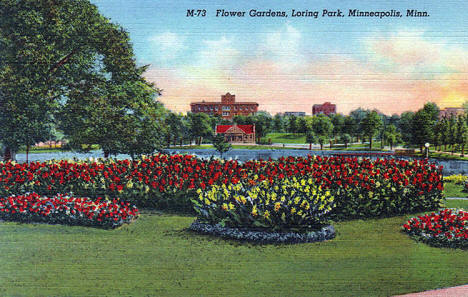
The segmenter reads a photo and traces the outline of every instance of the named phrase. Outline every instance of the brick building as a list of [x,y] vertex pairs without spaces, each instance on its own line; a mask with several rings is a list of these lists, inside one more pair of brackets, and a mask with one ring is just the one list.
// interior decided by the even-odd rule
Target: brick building
[[329,102],[325,102],[324,104],[314,104],[312,108],[312,114],[314,115],[322,113],[326,115],[335,114],[336,114],[336,105]]
[[230,93],[225,93],[227,94],[221,96],[221,102],[194,102],[190,104],[192,114],[193,113],[206,113],[212,115],[220,115],[224,119],[232,119],[236,115],[248,115],[256,113],[258,109],[259,104],[255,102],[235,102],[235,95],[231,95]]
[[463,115],[464,113],[464,108],[460,108],[451,107],[447,108],[440,110],[439,115],[439,119],[441,119],[445,117],[450,118],[451,116],[455,116],[456,117],[459,115]]
[[255,143],[255,125],[238,125],[217,125],[215,131],[215,135],[223,134],[227,142],[236,143]]

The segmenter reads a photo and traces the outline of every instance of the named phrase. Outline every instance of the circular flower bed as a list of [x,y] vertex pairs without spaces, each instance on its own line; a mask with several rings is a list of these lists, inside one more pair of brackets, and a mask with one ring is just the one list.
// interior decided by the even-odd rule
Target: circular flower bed
[[0,219],[10,221],[27,222],[25,223],[38,222],[53,224],[61,224],[87,226],[92,226],[106,228],[115,228],[132,221],[137,218],[139,213],[136,207],[124,202],[115,199],[111,201],[98,198],[94,201],[89,198],[79,198],[58,194],[51,198],[41,196],[35,193],[30,193],[23,195],[11,196],[4,198],[0,198]]
[[279,180],[265,180],[256,185],[241,183],[218,186],[214,185],[205,191],[199,191],[199,198],[193,200],[197,214],[197,220],[190,229],[197,231],[229,238],[263,242],[308,242],[329,239],[334,237],[334,229],[328,225],[328,217],[335,204],[334,199],[329,190],[317,186],[310,177],[292,177]]
[[190,227],[191,230],[204,234],[215,235],[223,238],[241,240],[260,243],[302,243],[322,241],[332,239],[335,237],[335,229],[331,225],[323,227],[319,230],[302,233],[294,232],[276,232],[257,230],[244,229],[240,228],[224,227],[219,224],[214,225],[198,222],[200,221],[194,221]]
[[402,226],[402,230],[415,239],[437,247],[446,247],[468,249],[468,212],[463,210],[451,209],[444,209],[436,213],[427,214],[416,218],[411,218],[407,223]]

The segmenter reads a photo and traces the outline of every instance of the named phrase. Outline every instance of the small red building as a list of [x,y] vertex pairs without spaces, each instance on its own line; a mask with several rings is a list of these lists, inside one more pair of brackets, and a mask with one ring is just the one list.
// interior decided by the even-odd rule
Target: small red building
[[233,124],[235,125],[217,125],[215,131],[215,135],[223,134],[227,142],[236,143],[255,143],[255,125],[239,125]]
[[231,95],[230,93],[225,93],[227,94],[221,96],[221,102],[194,102],[190,104],[192,114],[193,113],[200,113],[200,112],[213,115],[220,115],[224,119],[232,119],[236,115],[248,115],[256,113],[258,109],[259,104],[255,102],[235,102],[235,95]]
[[329,102],[325,102],[324,104],[314,104],[312,108],[312,114],[314,115],[322,113],[326,115],[335,114],[336,114],[336,105]]

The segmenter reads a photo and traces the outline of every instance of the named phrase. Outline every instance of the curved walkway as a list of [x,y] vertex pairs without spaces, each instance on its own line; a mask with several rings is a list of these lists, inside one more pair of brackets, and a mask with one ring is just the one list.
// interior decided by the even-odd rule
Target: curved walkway
[[457,286],[455,287],[439,289],[416,293],[412,293],[403,295],[393,296],[396,297],[468,297],[468,283],[467,285]]

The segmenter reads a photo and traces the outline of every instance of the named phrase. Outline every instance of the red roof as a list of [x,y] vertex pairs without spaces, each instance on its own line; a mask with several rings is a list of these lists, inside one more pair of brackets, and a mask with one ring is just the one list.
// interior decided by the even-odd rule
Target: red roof
[[[247,134],[251,134],[254,133],[254,125],[235,125],[239,128],[245,133]],[[234,125],[217,125],[216,128],[216,133],[224,133]]]

